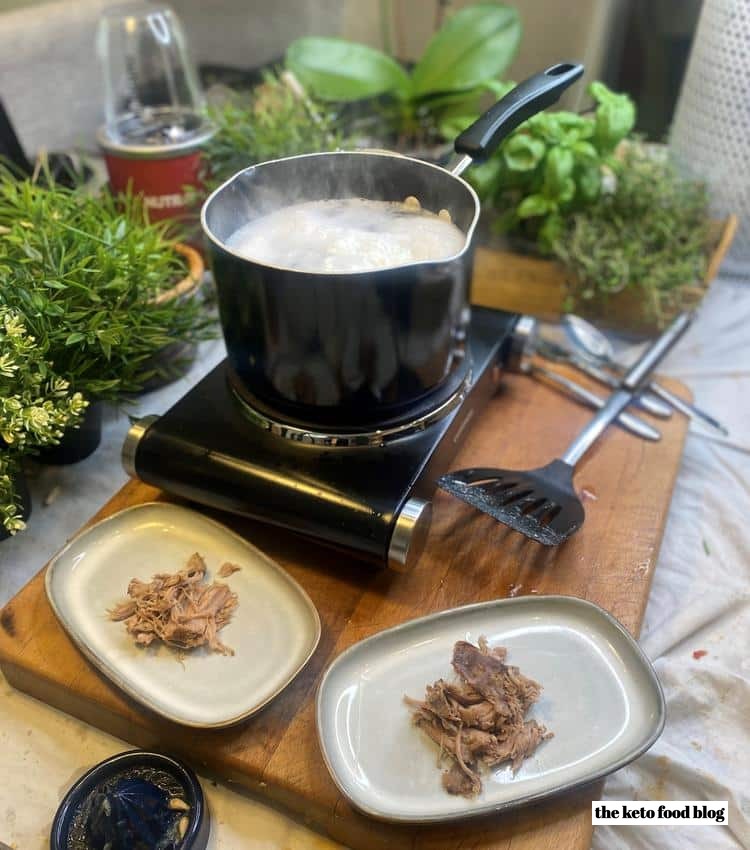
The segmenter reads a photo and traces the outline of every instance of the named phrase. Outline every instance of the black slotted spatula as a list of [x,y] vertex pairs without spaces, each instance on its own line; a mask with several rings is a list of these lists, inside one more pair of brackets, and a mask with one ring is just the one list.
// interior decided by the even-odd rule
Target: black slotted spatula
[[604,431],[631,402],[647,381],[652,372],[689,327],[693,316],[684,313],[677,317],[662,335],[654,342],[628,371],[606,403],[577,436],[562,456],[543,467],[529,471],[488,468],[471,468],[445,474],[438,479],[438,486],[530,538],[545,545],[559,545],[579,529],[585,518],[584,509],[572,483],[575,465]]

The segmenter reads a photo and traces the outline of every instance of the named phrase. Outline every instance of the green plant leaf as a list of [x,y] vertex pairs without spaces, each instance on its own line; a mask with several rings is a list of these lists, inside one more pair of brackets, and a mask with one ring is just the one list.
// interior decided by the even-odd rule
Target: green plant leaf
[[24,243],[22,249],[25,255],[30,259],[38,262],[42,261],[43,257],[39,251],[28,244]]
[[478,116],[474,113],[469,115],[459,114],[447,114],[439,118],[438,123],[438,130],[441,136],[446,139],[453,139],[470,126]]
[[303,37],[289,44],[286,55],[286,65],[312,94],[324,100],[351,101],[391,93],[399,97],[406,97],[411,89],[409,76],[399,63],[389,56],[371,47],[334,38],[318,37]]
[[590,143],[586,141],[578,141],[572,146],[572,150],[576,159],[583,162],[590,163],[599,163],[599,156],[594,146]]
[[562,200],[571,200],[573,193],[570,189],[570,176],[573,170],[574,162],[573,154],[569,149],[558,146],[550,149],[546,158],[544,172],[544,192],[547,197]]
[[468,173],[469,180],[482,200],[490,196],[495,189],[501,168],[501,162],[497,157],[493,157],[484,163],[472,167]]
[[494,79],[490,79],[482,82],[482,87],[491,92],[499,100],[511,91],[516,85],[516,83],[512,81],[502,81]]
[[540,216],[556,210],[556,206],[555,202],[539,194],[528,195],[518,206],[517,211],[517,216],[522,219]]
[[636,118],[635,105],[628,95],[615,93],[608,89],[603,83],[596,81],[590,84],[588,92],[599,103],[596,110],[593,140],[600,153],[606,154],[614,150],[617,145],[634,127]]
[[545,155],[546,146],[542,140],[523,133],[519,133],[510,137],[502,147],[502,155],[509,170],[519,172],[527,172],[535,169]]
[[564,229],[564,219],[560,214],[555,213],[548,216],[540,228],[538,239],[541,250],[547,253],[552,251],[557,240],[562,236]]
[[581,169],[577,176],[578,194],[581,201],[587,204],[592,202],[597,199],[600,193],[602,180],[599,166],[597,164]]
[[566,177],[563,181],[557,194],[556,199],[558,206],[567,204],[575,198],[576,190],[576,183],[572,177]]
[[516,52],[521,36],[521,25],[518,13],[514,8],[502,4],[480,3],[463,9],[451,16],[432,38],[412,73],[413,95],[420,96],[435,92],[450,91],[472,88],[498,76],[506,69]]

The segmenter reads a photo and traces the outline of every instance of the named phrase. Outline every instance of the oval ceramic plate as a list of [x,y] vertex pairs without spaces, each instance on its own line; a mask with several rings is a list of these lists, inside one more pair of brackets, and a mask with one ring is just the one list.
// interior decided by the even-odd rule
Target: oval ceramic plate
[[[652,745],[663,729],[665,713],[662,691],[649,661],[623,627],[601,608],[583,600],[559,596],[530,596],[465,606],[426,617],[386,630],[351,647],[333,662],[322,679],[317,698],[317,721],[320,744],[328,767],[338,787],[355,806],[370,816],[395,822],[426,823],[480,815],[528,803],[595,780],[628,763]],[[413,725],[404,695],[422,699],[427,685],[440,678],[453,678],[451,663],[454,642],[465,639],[476,644],[480,636],[508,649],[508,662],[544,686],[541,697],[528,713],[554,733],[513,775],[507,764],[482,774],[483,791],[474,800],[450,795],[442,788],[437,746]]]
[[[232,531],[196,512],[170,503],[148,503],[123,510],[80,533],[51,562],[46,575],[46,589],[51,606],[67,632],[91,662],[124,691],[151,710],[177,723],[203,728],[228,726],[249,717],[281,692],[305,665],[318,644],[321,629],[318,613],[304,590],[273,561]],[[180,655],[167,646],[137,647],[122,623],[109,621],[106,611],[124,597],[131,577],[149,580],[154,573],[179,571],[193,552],[201,553],[207,565],[207,581],[212,581],[221,565],[229,560],[242,568],[224,580],[237,594],[239,603],[230,621],[219,633],[220,640],[235,651],[233,656],[221,656],[202,647]]]

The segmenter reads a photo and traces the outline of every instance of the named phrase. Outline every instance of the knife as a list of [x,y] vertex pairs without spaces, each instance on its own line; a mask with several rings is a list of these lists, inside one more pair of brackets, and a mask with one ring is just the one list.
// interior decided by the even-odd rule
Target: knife
[[609,397],[603,406],[567,449],[561,459],[570,466],[574,466],[605,429],[631,404],[647,382],[654,370],[683,335],[692,323],[692,313],[681,313],[651,345],[629,369],[620,382],[618,388]]
[[[538,375],[555,384],[567,390],[576,398],[594,409],[601,409],[605,404],[605,400],[569,378],[530,362],[523,362],[520,369],[523,374]],[[618,423],[627,430],[644,439],[656,441],[661,439],[660,432],[638,417],[623,410],[617,418]]]
[[[620,382],[617,376],[604,369],[590,364],[567,349],[550,340],[539,337],[536,341],[535,349],[540,356],[555,362],[565,362],[584,374],[613,389],[619,388]],[[672,414],[671,407],[652,395],[645,393],[641,393],[634,399],[634,403],[653,415],[663,418],[669,418]]]

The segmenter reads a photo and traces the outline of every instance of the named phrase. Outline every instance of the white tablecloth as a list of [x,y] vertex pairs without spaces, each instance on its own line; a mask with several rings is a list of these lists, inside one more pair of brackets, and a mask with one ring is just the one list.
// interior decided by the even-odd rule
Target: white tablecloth
[[[750,798],[748,788],[750,753],[750,432],[750,287],[724,279],[715,284],[698,320],[662,370],[688,381],[698,402],[717,413],[731,427],[731,440],[721,442],[693,433],[688,438],[641,637],[642,646],[653,661],[665,691],[668,716],[664,734],[647,754],[609,779],[604,792],[609,799],[729,799],[730,826],[602,827],[595,830],[594,850],[650,848],[725,850],[750,847]],[[49,824],[62,794],[87,767],[127,745],[16,692],[0,678],[0,839],[20,850],[42,850],[47,847]],[[112,413],[106,421],[103,445],[92,457],[74,467],[46,470],[33,484],[35,507],[26,533],[0,545],[0,604],[4,604],[125,480],[118,454],[127,425],[126,415]],[[215,821],[210,848],[307,848],[333,845],[277,812],[226,787],[204,781]],[[163,412],[224,354],[220,343],[204,345],[200,359],[188,377],[141,400],[131,415]],[[58,497],[46,508],[41,501],[59,485]]]

